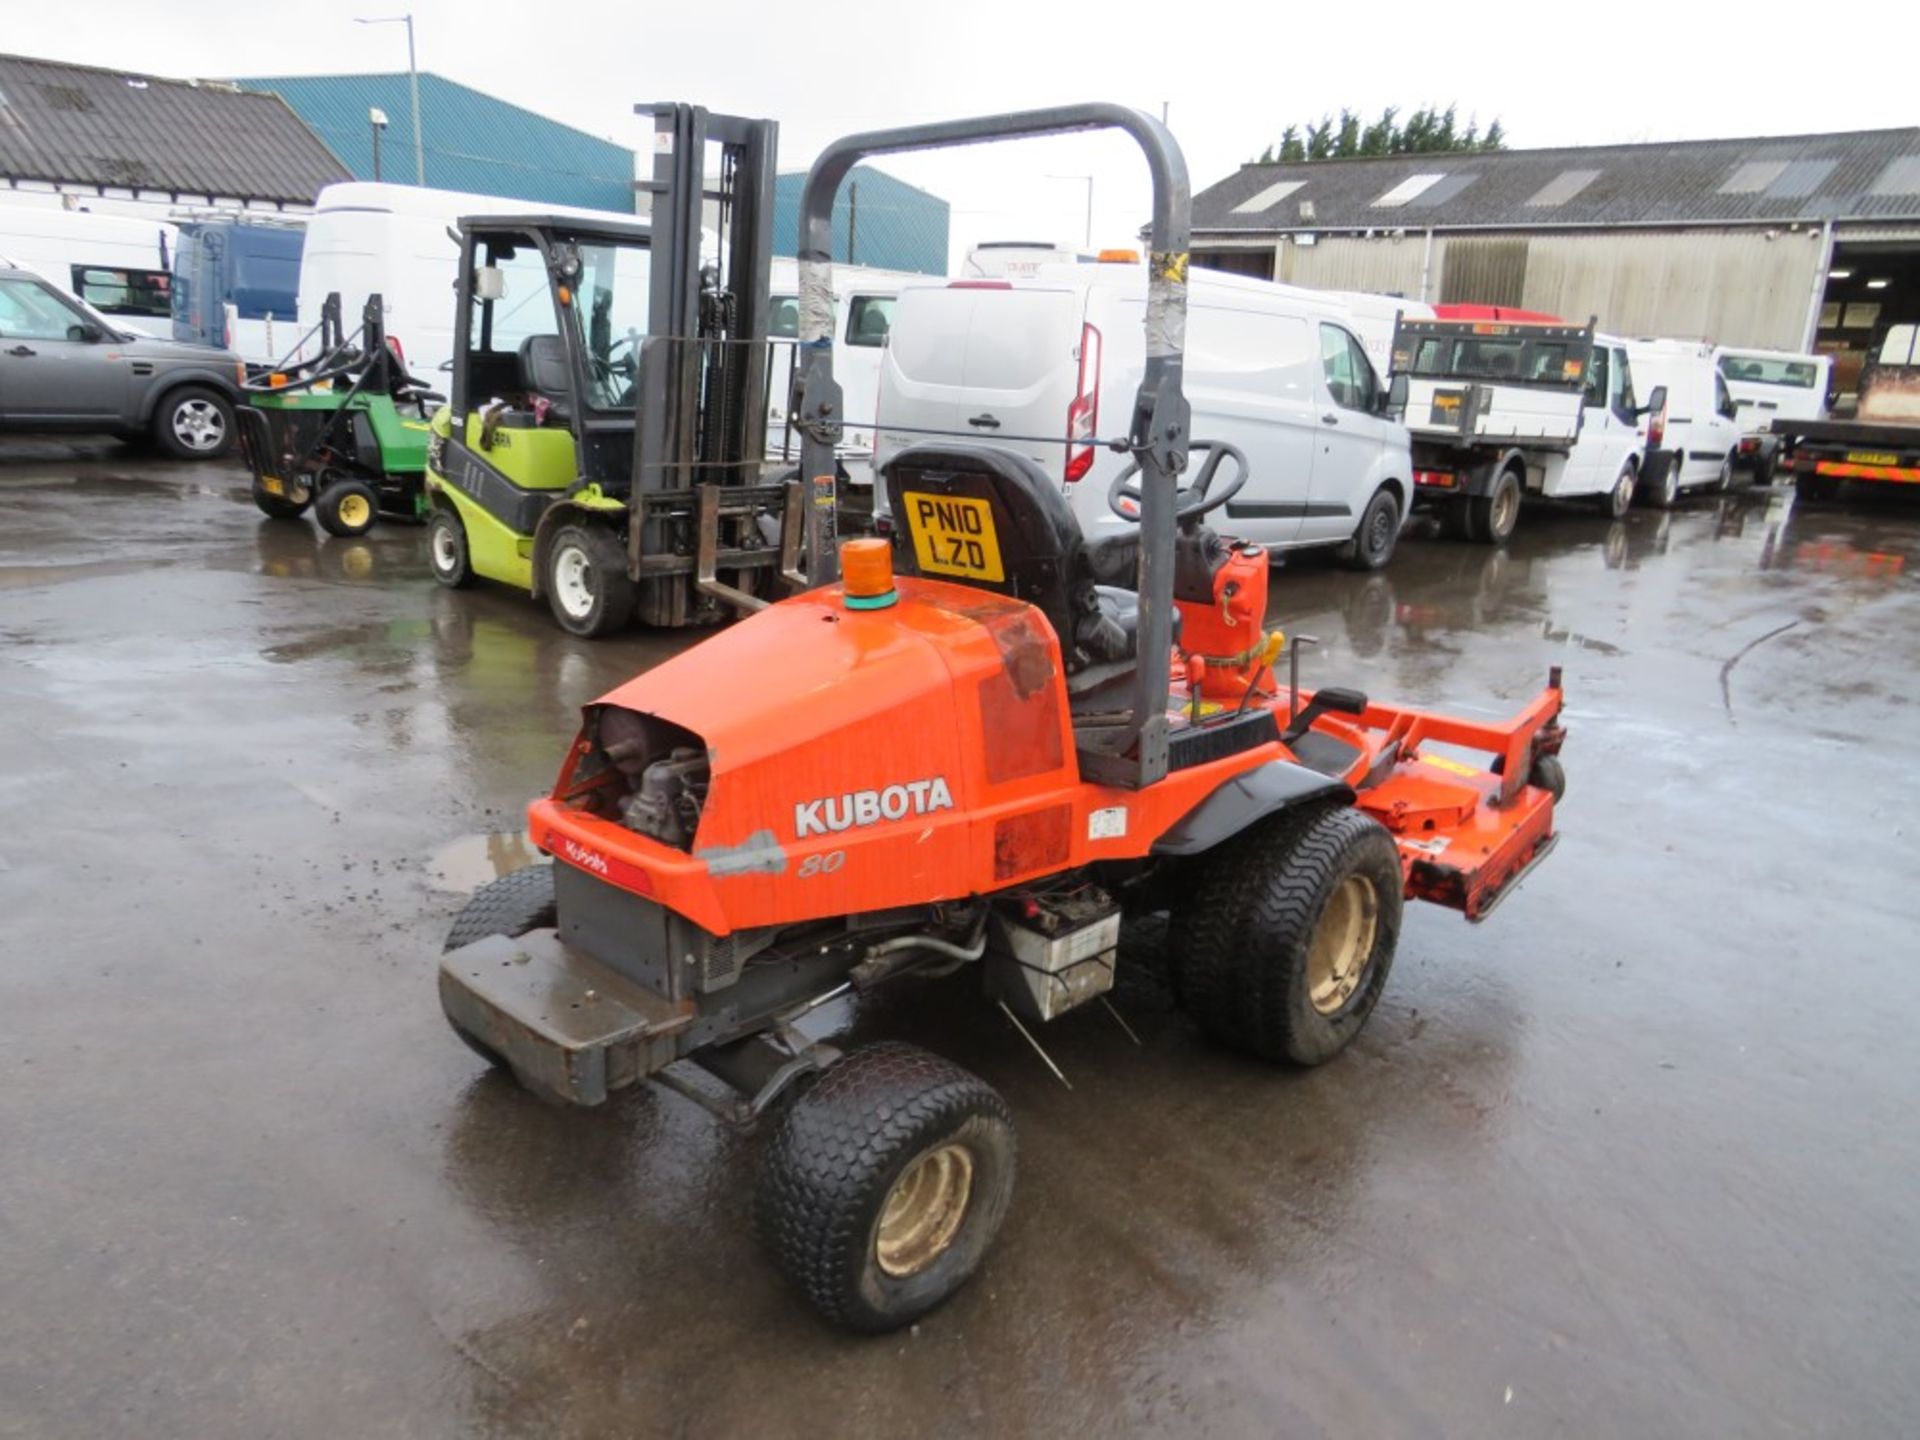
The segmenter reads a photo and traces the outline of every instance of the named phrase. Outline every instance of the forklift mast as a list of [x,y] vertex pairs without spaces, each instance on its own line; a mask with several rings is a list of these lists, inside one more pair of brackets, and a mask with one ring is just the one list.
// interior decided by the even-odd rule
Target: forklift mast
[[[641,352],[635,395],[638,413],[632,488],[637,516],[628,536],[635,578],[645,574],[642,556],[668,551],[677,508],[658,499],[710,486],[722,492],[757,485],[765,460],[767,342],[777,129],[775,122],[716,114],[687,104],[663,103],[635,107],[654,116],[653,176],[637,186],[651,197],[649,334]],[[684,584],[643,584],[638,618],[656,625],[684,624],[690,597]],[[707,174],[710,148],[717,156],[717,174]],[[717,250],[703,243],[717,231]]]

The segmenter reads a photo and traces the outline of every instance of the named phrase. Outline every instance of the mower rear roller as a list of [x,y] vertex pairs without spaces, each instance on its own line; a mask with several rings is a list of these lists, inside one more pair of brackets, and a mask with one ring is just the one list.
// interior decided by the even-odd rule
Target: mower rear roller
[[311,497],[295,500],[274,494],[267,490],[260,479],[256,476],[251,483],[251,497],[257,508],[267,517],[277,519],[300,519],[312,505]]
[[990,1085],[963,1069],[914,1045],[886,1041],[850,1052],[790,1103],[765,1151],[757,1189],[757,1225],[777,1267],[823,1317],[851,1328],[878,1333],[908,1324],[947,1299],[970,1277],[994,1239],[1010,1200],[1015,1174],[1016,1141],[1007,1107]]

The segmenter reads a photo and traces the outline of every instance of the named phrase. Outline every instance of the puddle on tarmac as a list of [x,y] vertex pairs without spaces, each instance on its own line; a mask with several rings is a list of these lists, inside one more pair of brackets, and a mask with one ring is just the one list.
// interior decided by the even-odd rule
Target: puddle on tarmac
[[140,573],[173,563],[166,561],[135,561],[113,560],[60,565],[28,565],[0,566],[0,589],[27,588],[56,585],[72,581]]
[[467,894],[494,879],[543,860],[543,856],[531,844],[524,831],[486,833],[463,837],[443,847],[429,858],[425,868],[429,884],[439,890],[460,894]]

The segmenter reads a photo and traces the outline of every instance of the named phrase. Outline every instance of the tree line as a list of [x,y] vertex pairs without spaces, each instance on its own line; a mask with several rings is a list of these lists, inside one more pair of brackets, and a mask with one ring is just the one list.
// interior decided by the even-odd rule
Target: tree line
[[1506,148],[1506,133],[1497,117],[1482,133],[1475,117],[1469,117],[1463,130],[1458,122],[1456,106],[1450,104],[1443,110],[1429,105],[1415,110],[1402,121],[1398,107],[1387,107],[1371,124],[1358,113],[1343,107],[1337,117],[1325,116],[1320,121],[1286,127],[1276,145],[1268,145],[1259,157],[1260,163],[1297,163],[1336,159],[1413,154],[1499,151]]

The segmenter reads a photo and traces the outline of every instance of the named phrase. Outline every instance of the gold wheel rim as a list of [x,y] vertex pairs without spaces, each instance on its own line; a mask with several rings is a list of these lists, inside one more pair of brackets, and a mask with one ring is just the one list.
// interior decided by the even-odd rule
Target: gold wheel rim
[[1357,874],[1346,877],[1331,895],[1312,936],[1308,956],[1308,995],[1317,1013],[1333,1016],[1348,1004],[1364,980],[1374,948],[1379,914],[1378,896],[1371,878]]
[[342,522],[351,527],[359,527],[367,523],[371,516],[371,508],[364,496],[353,494],[342,498],[337,512]]
[[970,1204],[974,1165],[970,1150],[959,1144],[945,1144],[916,1158],[895,1182],[884,1203],[876,1235],[876,1257],[881,1270],[894,1277],[907,1277],[923,1271],[950,1247],[960,1228]]

